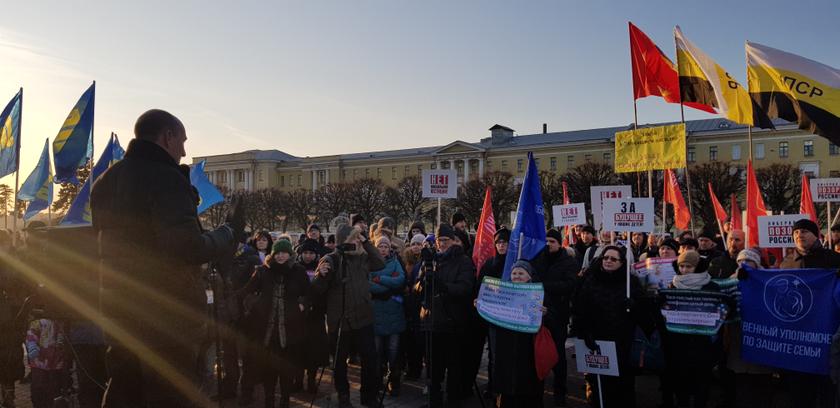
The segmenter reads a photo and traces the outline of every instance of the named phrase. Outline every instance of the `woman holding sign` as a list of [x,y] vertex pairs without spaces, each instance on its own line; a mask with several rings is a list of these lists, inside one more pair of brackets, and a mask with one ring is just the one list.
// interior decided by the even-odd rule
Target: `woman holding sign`
[[[644,306],[645,301],[641,284],[635,277],[630,280],[630,299],[626,297],[627,274],[625,249],[614,246],[607,246],[600,258],[596,258],[584,278],[573,304],[572,317],[572,335],[582,339],[590,350],[600,350],[595,340],[615,342],[618,361],[619,377],[601,376],[603,407],[635,407],[634,374],[630,366],[630,354],[636,325],[643,327],[648,334],[652,331],[653,323],[649,308]],[[592,406],[599,407],[597,383],[595,376],[587,375],[587,398]]]

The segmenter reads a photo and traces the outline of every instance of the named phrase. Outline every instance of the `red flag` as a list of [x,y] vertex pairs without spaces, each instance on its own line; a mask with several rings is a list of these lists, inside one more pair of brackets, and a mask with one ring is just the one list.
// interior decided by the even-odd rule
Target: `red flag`
[[730,209],[731,213],[731,229],[743,230],[742,215],[741,211],[738,204],[736,195],[732,193],[731,198],[731,205]]
[[712,185],[709,181],[708,188],[717,221],[722,225],[726,222],[727,216],[725,209],[722,206],[715,194],[712,188]]
[[[565,247],[576,244],[576,238],[575,238],[573,226],[567,226],[564,226],[565,230],[565,236],[562,245]],[[562,184],[563,196],[563,204],[565,205],[570,204],[570,199],[568,195],[567,183],[564,181],[560,184]]]
[[757,217],[767,215],[765,204],[754,172],[751,160],[749,159],[747,169],[747,193],[746,197],[747,227],[747,233],[748,237],[747,248],[758,246],[758,226]]
[[678,181],[675,175],[670,169],[666,169],[664,179],[664,191],[663,198],[665,202],[673,205],[675,216],[675,223],[677,227],[683,230],[689,229],[691,215],[682,195]]
[[817,214],[813,200],[809,183],[808,177],[804,174],[802,175],[801,190],[801,195],[800,214],[808,215],[809,219],[817,224]]
[[495,257],[495,247],[494,236],[496,231],[494,218],[491,201],[491,187],[487,185],[486,189],[484,202],[479,224],[478,229],[476,234],[472,258],[476,269],[476,276],[478,276],[479,270],[487,260]]
[[[678,71],[674,64],[644,33],[631,23],[629,23],[629,29],[632,72],[634,95],[634,100],[650,96],[660,96],[670,103],[681,103]],[[698,103],[685,103],[686,106],[712,113],[716,113],[714,109],[710,106]]]

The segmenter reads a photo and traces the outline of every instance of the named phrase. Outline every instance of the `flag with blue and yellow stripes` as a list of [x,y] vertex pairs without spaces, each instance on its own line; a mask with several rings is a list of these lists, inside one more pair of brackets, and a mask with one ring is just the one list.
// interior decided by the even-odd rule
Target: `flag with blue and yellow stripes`
[[60,225],[84,225],[92,223],[90,200],[90,192],[92,183],[113,164],[122,159],[125,153],[124,149],[122,148],[116,135],[112,134],[108,144],[93,168],[92,174],[83,185],[67,212]]
[[85,163],[88,158],[88,146],[91,141],[94,118],[95,94],[95,81],[80,98],[67,117],[53,143],[53,153],[55,168],[55,182],[59,183],[68,182],[78,184],[76,174],[79,166]]
[[52,172],[49,155],[49,139],[46,139],[42,154],[36,167],[25,180],[18,193],[18,199],[24,201],[30,202],[23,217],[25,221],[29,219],[45,209],[52,204],[53,192],[53,185]]
[[200,214],[212,206],[220,202],[224,201],[224,197],[215,186],[210,181],[204,171],[205,164],[206,160],[203,160],[191,167],[190,176],[191,184],[195,187],[199,194],[199,204],[197,208],[197,213]]
[[6,106],[0,115],[0,178],[17,171],[18,154],[20,149],[20,117],[22,105],[22,88]]

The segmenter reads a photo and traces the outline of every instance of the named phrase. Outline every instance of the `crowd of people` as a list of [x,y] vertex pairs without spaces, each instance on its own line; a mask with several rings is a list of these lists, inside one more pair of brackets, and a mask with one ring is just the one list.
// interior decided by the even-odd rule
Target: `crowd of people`
[[[292,393],[317,394],[325,368],[331,369],[339,407],[351,407],[348,363],[360,364],[360,401],[363,406],[380,406],[383,399],[399,400],[404,379],[425,382],[430,407],[457,407],[475,397],[491,400],[499,407],[543,407],[546,377],[538,369],[536,335],[512,330],[488,322],[479,315],[476,304],[484,277],[502,278],[510,251],[511,231],[500,225],[494,236],[495,256],[476,266],[472,258],[474,241],[464,216],[458,213],[432,231],[417,221],[400,237],[397,221],[386,216],[370,223],[358,214],[328,235],[313,223],[299,239],[258,230],[246,236],[240,203],[234,203],[225,224],[209,232],[201,229],[195,209],[198,199],[180,160],[186,135],[182,122],[165,111],[151,110],[140,116],[125,157],[101,176],[92,189],[92,212],[99,250],[96,288],[100,316],[89,313],[92,306],[72,301],[72,292],[38,286],[37,274],[27,269],[27,262],[14,262],[11,235],[0,233],[0,382],[3,408],[14,407],[15,383],[22,380],[28,363],[33,407],[44,408],[67,396],[74,368],[78,402],[81,407],[186,407],[206,405],[212,400],[236,398],[242,407],[254,404],[256,387],[262,387],[266,407],[288,407]],[[725,226],[720,235],[704,229],[696,238],[690,230],[677,236],[635,233],[628,236],[583,225],[546,231],[546,247],[530,259],[513,259],[510,282],[543,284],[542,325],[551,336],[558,359],[553,368],[553,406],[567,406],[568,387],[566,339],[580,338],[589,350],[598,351],[598,340],[615,342],[620,376],[599,379],[586,375],[586,398],[593,406],[634,407],[638,373],[659,375],[662,407],[708,407],[713,382],[720,384],[720,407],[766,407],[784,389],[790,407],[834,406],[836,378],[760,366],[741,359],[741,328],[737,321],[739,295],[737,281],[750,278],[743,265],[765,268],[840,268],[840,227],[835,226],[823,242],[817,224],[804,218],[792,227],[793,249],[780,251],[745,248],[745,232]],[[716,335],[670,333],[661,314],[661,288],[722,292],[731,304],[727,323]],[[668,281],[651,283],[626,272],[629,264],[657,257],[672,265],[675,274]],[[486,350],[489,382],[480,385],[476,378]],[[67,319],[61,309],[70,308],[86,319]],[[222,366],[220,386],[211,385]],[[207,272],[200,273],[193,268],[203,264]],[[840,373],[840,359],[832,367]]]

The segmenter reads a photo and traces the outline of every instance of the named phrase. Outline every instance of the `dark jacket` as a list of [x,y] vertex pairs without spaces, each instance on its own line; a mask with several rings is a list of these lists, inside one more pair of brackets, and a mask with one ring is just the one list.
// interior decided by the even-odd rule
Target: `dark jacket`
[[536,275],[534,280],[542,282],[545,294],[544,305],[549,311],[544,318],[547,324],[564,326],[568,324],[570,313],[570,301],[577,284],[577,275],[580,269],[575,259],[563,247],[555,254],[550,253],[547,246],[532,262]]
[[814,268],[821,268],[836,269],[840,268],[840,254],[825,248],[817,241],[807,255],[801,255],[798,251],[794,251],[783,259],[779,269]]
[[738,265],[735,259],[731,257],[728,253],[724,253],[724,254],[715,258],[710,260],[708,268],[709,273],[713,279],[724,279],[728,278],[737,271]]
[[374,324],[374,319],[369,280],[370,271],[382,269],[385,265],[384,260],[370,241],[366,240],[362,246],[363,250],[355,253],[335,251],[322,258],[321,262],[327,262],[330,266],[330,272],[325,276],[317,274],[312,281],[313,291],[316,295],[323,296],[326,302],[328,329],[330,333],[336,332],[344,310],[344,329],[358,329]]
[[420,277],[417,288],[422,298],[421,315],[423,322],[424,329],[439,332],[453,333],[458,332],[464,328],[464,322],[468,321],[473,307],[472,303],[475,278],[475,267],[472,261],[464,252],[462,247],[454,245],[446,252],[435,254],[435,270],[429,278]]
[[309,282],[304,267],[290,260],[283,264],[271,262],[270,266],[261,266],[254,271],[250,280],[243,290],[249,293],[258,293],[258,299],[245,317],[245,331],[248,337],[256,343],[263,343],[268,327],[269,319],[273,309],[274,291],[275,287],[282,284],[285,288],[284,301],[285,322],[287,347],[302,344],[305,339],[304,331],[305,325],[305,312],[300,310],[300,305],[306,305],[306,298],[309,288]]
[[[666,361],[667,369],[671,372],[689,373],[696,370],[703,372],[710,369],[718,362],[723,349],[721,340],[723,336],[711,336],[674,333],[663,329],[663,350]],[[698,290],[720,293],[720,287],[716,282],[711,281]]]
[[[303,367],[317,367],[329,365],[329,341],[325,327],[326,303],[322,296],[318,296],[314,293],[312,285],[310,283],[305,306],[305,339],[306,346],[303,351]],[[317,260],[308,264],[300,262],[299,263],[305,270],[309,281],[314,278],[318,264]]]
[[513,396],[542,395],[543,391],[543,382],[537,378],[535,365],[534,334],[513,331],[488,323],[489,328],[488,333],[491,339],[490,344],[494,348],[493,353],[494,361],[492,367],[493,371],[491,377],[493,382],[492,386],[495,393]]
[[[586,254],[587,250],[590,248],[598,248],[598,243],[597,239],[593,239],[589,245],[584,244],[583,242],[579,240],[574,244],[574,248],[576,252],[576,259],[579,269],[582,268]],[[595,249],[590,250],[590,262],[594,257]]]
[[200,265],[211,260],[233,255],[235,247],[232,232],[227,226],[211,232],[203,232],[198,220],[196,210],[198,199],[187,173],[160,146],[136,138],[129,145],[124,159],[113,165],[100,176],[93,185],[91,203],[93,226],[99,235],[100,252],[102,259],[100,295],[104,314],[108,317],[120,319],[130,335],[148,345],[173,346],[177,344],[192,346],[187,336],[204,336],[200,329],[206,321],[206,298]]
[[484,265],[480,269],[479,276],[477,281],[477,285],[479,285],[485,276],[501,279],[503,272],[505,262],[506,258],[506,253],[505,255],[501,255],[497,253],[495,257],[485,261]]

